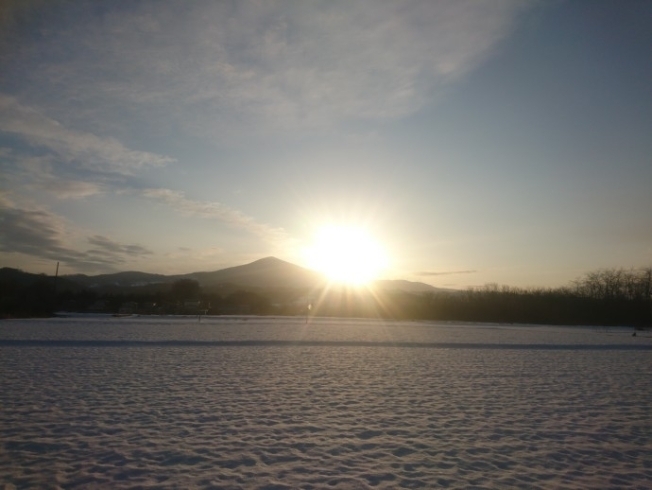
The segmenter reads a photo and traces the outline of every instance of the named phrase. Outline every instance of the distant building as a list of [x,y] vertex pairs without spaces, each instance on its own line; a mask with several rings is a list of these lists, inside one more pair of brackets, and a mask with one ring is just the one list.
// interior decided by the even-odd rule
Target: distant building
[[134,314],[138,312],[138,303],[131,301],[122,304],[119,309],[118,313],[127,315],[128,314]]
[[181,313],[191,315],[198,315],[205,314],[208,308],[204,305],[202,301],[196,300],[188,300],[183,302]]
[[220,307],[220,314],[225,315],[249,315],[253,313],[252,305],[248,304],[227,304]]

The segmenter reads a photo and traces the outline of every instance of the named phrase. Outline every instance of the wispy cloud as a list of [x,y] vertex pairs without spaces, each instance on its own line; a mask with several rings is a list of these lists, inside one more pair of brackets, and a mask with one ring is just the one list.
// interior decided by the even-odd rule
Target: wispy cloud
[[114,138],[102,138],[87,132],[71,130],[34,109],[20,104],[16,98],[0,93],[0,131],[14,134],[22,138],[31,145],[52,152],[61,160],[85,168],[131,175],[135,170],[148,166],[161,166],[173,162],[171,158],[147,152],[130,150]]
[[63,175],[59,165],[59,174],[55,173],[56,160],[53,155],[32,155],[6,148],[0,147],[0,166],[7,188],[20,188],[39,191],[37,193],[46,193],[58,199],[78,199],[100,194],[105,187],[105,183],[101,182],[102,178],[97,175],[90,175],[95,181],[81,180],[76,176],[70,175]]
[[19,103],[16,98],[0,93],[0,133],[9,133],[27,143],[0,148],[0,166],[7,188],[19,188],[46,193],[59,199],[77,199],[92,196],[119,186],[129,186],[137,173],[148,167],[160,167],[176,161],[169,157],[149,152],[131,150],[113,138],[102,138],[88,132],[72,130],[32,108]]
[[154,253],[145,247],[138,245],[126,245],[101,235],[95,235],[88,238],[88,242],[95,247],[88,252],[90,253],[104,255],[110,255],[115,257],[124,256],[135,256],[150,255]]
[[276,228],[260,222],[238,210],[232,208],[224,204],[214,201],[199,201],[186,198],[182,192],[162,188],[157,189],[146,189],[141,192],[143,196],[166,204],[178,212],[210,219],[214,219],[234,227],[246,230],[271,243],[276,244],[287,242],[291,239],[282,228]]
[[446,276],[450,275],[469,274],[477,273],[477,270],[459,270],[457,271],[424,271],[415,273],[418,276]]
[[224,255],[225,250],[222,248],[213,246],[201,249],[193,249],[189,247],[179,247],[175,250],[167,253],[166,257],[174,259],[183,258],[198,258],[205,261],[207,259],[212,260],[217,257]]
[[77,180],[66,180],[53,177],[40,180],[38,185],[41,189],[49,192],[59,199],[80,199],[99,194],[102,192],[102,186],[96,183]]
[[[516,15],[527,6],[521,0],[497,0],[482,3],[475,0],[342,1],[294,2],[283,1],[229,2],[197,1],[182,6],[175,2],[142,2],[108,12],[100,18],[85,2],[59,6],[41,20],[59,26],[59,30],[41,28],[41,40],[26,42],[20,54],[6,60],[18,66],[28,57],[39,66],[31,72],[24,71],[31,97],[46,100],[51,110],[71,118],[70,101],[85,118],[101,112],[103,120],[139,116],[151,125],[154,121],[220,137],[232,135],[234,126],[274,130],[321,127],[347,120],[386,120],[410,114],[427,103],[442,86],[466,73],[483,60],[510,30]],[[43,85],[44,76],[50,81],[41,96],[34,89]],[[52,93],[67,106],[58,109]],[[64,57],[59,54],[63,46],[72,53]],[[143,156],[131,155],[129,161],[141,161]],[[31,137],[43,141],[39,133]]]
[[65,222],[60,216],[40,208],[22,208],[15,205],[5,196],[0,195],[0,251],[11,254],[21,254],[42,259],[60,261],[77,270],[107,271],[132,259],[154,253],[150,250],[137,244],[123,244],[99,235],[87,237],[91,248],[80,250],[69,245],[68,238],[71,234]]

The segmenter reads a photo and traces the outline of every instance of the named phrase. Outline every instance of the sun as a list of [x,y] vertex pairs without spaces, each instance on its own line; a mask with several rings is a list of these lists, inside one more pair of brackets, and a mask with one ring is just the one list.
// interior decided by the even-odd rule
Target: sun
[[314,237],[312,245],[306,250],[306,257],[309,267],[319,271],[326,275],[331,281],[354,285],[362,285],[376,278],[387,267],[387,256],[383,247],[369,234],[364,229],[350,226],[324,226],[318,230]]

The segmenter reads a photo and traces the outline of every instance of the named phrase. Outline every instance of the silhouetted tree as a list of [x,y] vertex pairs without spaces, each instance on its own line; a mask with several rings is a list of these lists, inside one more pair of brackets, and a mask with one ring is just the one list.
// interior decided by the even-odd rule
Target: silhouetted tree
[[237,291],[232,293],[224,299],[224,304],[234,312],[257,314],[267,314],[270,310],[270,304],[268,299],[254,292],[242,290]]
[[176,281],[172,284],[171,293],[174,300],[180,301],[184,301],[197,298],[200,293],[200,286],[198,282],[194,280],[190,279],[181,279]]

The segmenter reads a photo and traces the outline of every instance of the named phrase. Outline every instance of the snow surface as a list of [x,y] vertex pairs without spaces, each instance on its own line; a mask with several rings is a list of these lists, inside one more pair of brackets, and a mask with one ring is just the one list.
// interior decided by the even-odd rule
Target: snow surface
[[632,329],[450,324],[331,319],[248,317],[134,317],[118,318],[95,316],[37,320],[7,320],[0,322],[0,488],[194,488],[255,489],[524,488],[652,488],[652,340],[649,333],[632,337]]

